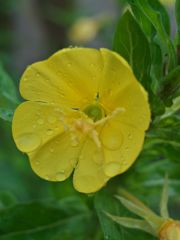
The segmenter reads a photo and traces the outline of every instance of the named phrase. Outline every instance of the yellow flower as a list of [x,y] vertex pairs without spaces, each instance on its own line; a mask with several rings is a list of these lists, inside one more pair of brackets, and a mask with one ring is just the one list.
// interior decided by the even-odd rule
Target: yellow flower
[[74,169],[73,181],[74,186],[79,192],[90,193],[96,191],[106,184],[109,179],[114,176],[124,172],[132,165],[141,150],[144,139],[144,132],[148,128],[150,120],[150,113],[146,91],[135,78],[131,69],[125,60],[116,53],[106,49],[70,48],[59,51],[45,61],[39,62],[29,66],[23,75],[20,84],[20,90],[22,97],[28,100],[20,105],[16,110],[13,121],[13,134],[17,147],[23,152],[28,154],[32,168],[40,177],[52,181],[62,181],[69,177]]

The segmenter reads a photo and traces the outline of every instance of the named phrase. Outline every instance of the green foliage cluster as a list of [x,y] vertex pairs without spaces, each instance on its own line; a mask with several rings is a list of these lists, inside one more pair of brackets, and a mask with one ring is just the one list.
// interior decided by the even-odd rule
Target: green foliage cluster
[[26,157],[17,151],[11,136],[11,123],[13,112],[19,101],[16,89],[11,78],[0,64],[0,186],[0,240],[90,240],[100,240],[104,239],[111,240],[131,240],[135,239],[142,240],[152,240],[156,238],[142,232],[123,228],[118,225],[106,216],[105,211],[117,216],[132,216],[114,196],[121,186],[133,193],[152,208],[157,209],[165,172],[169,174],[170,196],[170,202],[169,206],[172,217],[178,218],[180,185],[180,167],[179,163],[180,149],[180,87],[180,0],[176,0],[177,33],[175,39],[171,40],[169,17],[163,5],[157,0],[127,0],[130,10],[126,11],[119,19],[115,33],[112,49],[122,55],[130,64],[137,78],[148,91],[152,114],[152,120],[150,128],[147,133],[143,150],[138,159],[128,172],[111,180],[104,189],[95,194],[88,196],[75,192],[72,186],[71,179],[61,183],[50,183],[42,180],[35,176],[31,171]]

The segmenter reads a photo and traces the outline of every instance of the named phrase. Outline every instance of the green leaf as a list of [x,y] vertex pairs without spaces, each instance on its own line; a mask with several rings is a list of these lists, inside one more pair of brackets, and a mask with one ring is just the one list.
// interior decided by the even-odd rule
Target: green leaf
[[110,217],[112,220],[125,227],[134,229],[138,229],[146,232],[150,234],[155,235],[155,234],[152,228],[151,227],[146,221],[138,219],[124,217],[120,217],[112,215],[108,213],[105,214]]
[[162,84],[161,89],[159,94],[161,97],[161,98],[167,106],[171,106],[173,102],[173,99],[179,96],[180,96],[180,66],[179,66],[175,68],[165,77],[165,78]]
[[[129,4],[130,4],[133,11],[139,23],[144,31],[150,38],[154,36],[152,35],[155,33],[152,26],[144,13],[143,15],[141,9],[140,10],[136,2],[137,1],[132,0],[128,0]],[[152,1],[148,0],[148,3],[150,7],[151,7],[153,11],[160,15],[162,23],[163,26],[168,35],[170,35],[170,22],[168,14],[165,8],[159,1],[155,0]]]
[[109,195],[105,192],[101,191],[95,195],[95,206],[100,222],[102,230],[104,234],[104,238],[112,240],[121,239],[122,235],[121,228],[119,227],[113,222],[105,215],[104,211],[113,213],[117,216],[120,212],[120,207],[117,202],[116,200],[115,200]]
[[163,188],[162,193],[160,204],[160,212],[162,217],[167,219],[169,218],[168,207],[168,176],[166,175],[165,177],[164,184]]
[[14,195],[13,195],[9,192],[0,192],[0,210],[4,208],[9,207],[17,203],[17,201]]
[[148,222],[155,231],[159,229],[163,222],[161,218],[159,216],[152,212],[152,213],[134,203],[133,202],[126,199],[120,196],[116,196],[119,201],[130,211],[143,218]]
[[142,202],[133,195],[124,189],[120,188],[119,187],[118,192],[120,195],[121,196],[135,204],[139,207],[143,209],[143,210],[151,215],[154,215],[154,212]]
[[13,114],[13,110],[12,109],[0,108],[0,118],[2,118],[4,120],[8,121],[12,121]]
[[0,118],[2,118],[4,120],[11,121],[12,119],[13,112],[18,102],[17,91],[12,80],[9,76],[5,71],[1,64],[0,65]]
[[141,232],[137,230],[127,229],[122,227],[111,220],[105,213],[106,212],[110,213],[111,215],[122,216],[127,215],[127,211],[112,195],[108,192],[106,192],[103,190],[97,193],[96,193],[94,201],[95,201],[95,206],[104,235],[104,239],[113,240],[134,240],[134,236],[138,236],[138,240],[145,240],[143,239],[150,240],[155,240],[155,238],[145,233]]
[[128,10],[120,19],[118,23],[114,38],[113,45],[113,49],[126,59],[132,67],[135,74],[137,78],[145,87],[147,89],[150,84],[147,80],[147,76],[149,75],[150,69],[151,59],[150,54],[150,50],[148,42],[144,34],[134,18]]
[[9,208],[4,209],[0,211],[0,239],[5,240],[27,240],[31,239],[38,240],[47,240],[55,238],[57,235],[61,239],[67,239],[67,236],[73,236],[73,239],[81,239],[85,240],[87,238],[81,238],[81,236],[87,236],[90,223],[91,213],[87,211],[75,211],[70,213],[66,211],[67,207],[61,208],[59,205],[58,207],[54,201],[50,203],[37,201],[25,204],[19,204]]
[[178,44],[180,44],[180,0],[176,0],[175,7],[176,18],[177,26],[177,30],[178,40]]
[[[151,38],[160,46],[163,53],[164,58],[167,54],[169,58],[168,61],[168,69],[173,69],[173,68],[176,64],[176,57],[175,50],[169,36],[169,23],[167,14],[163,6],[156,0],[153,1],[149,0],[128,0],[128,1],[132,8],[133,12],[135,15],[137,19],[141,19],[142,20],[138,20],[141,24],[146,33],[149,32],[151,33],[150,39]],[[143,21],[146,25],[144,26]]]
[[151,83],[151,87],[154,94],[157,94],[160,89],[161,84],[163,76],[163,62],[161,50],[158,44],[157,44],[153,42],[151,44],[151,57],[152,61],[151,62],[151,66],[150,75],[152,80]]

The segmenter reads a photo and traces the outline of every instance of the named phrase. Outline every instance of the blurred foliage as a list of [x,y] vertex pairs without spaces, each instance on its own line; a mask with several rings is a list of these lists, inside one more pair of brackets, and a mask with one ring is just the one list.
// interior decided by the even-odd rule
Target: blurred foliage
[[[17,6],[18,1],[1,1],[0,12],[0,134],[0,240],[38,240],[42,239],[61,240],[101,240],[105,239],[114,240],[130,240],[137,236],[138,240],[145,239],[154,240],[150,235],[120,227],[105,215],[104,210],[114,215],[125,216],[130,214],[114,197],[121,186],[134,194],[153,209],[157,210],[165,173],[169,174],[170,196],[169,207],[172,217],[178,218],[180,214],[179,196],[180,188],[180,166],[179,162],[180,150],[180,112],[179,89],[180,83],[178,62],[180,58],[179,43],[180,13],[179,9],[180,1],[176,0],[176,18],[178,27],[176,41],[172,41],[170,37],[170,28],[169,17],[164,6],[159,1],[141,0],[134,1],[130,0],[118,1],[120,7],[128,5],[131,10],[124,13],[119,19],[115,33],[112,48],[123,56],[131,65],[138,79],[148,91],[153,117],[151,126],[147,133],[143,150],[135,163],[129,171],[111,180],[104,189],[95,194],[88,196],[77,193],[73,188],[71,179],[60,183],[52,183],[42,180],[31,171],[27,157],[17,150],[11,135],[11,121],[14,110],[20,100],[16,87],[10,76],[15,76],[11,67],[13,63],[12,58],[12,12]],[[87,15],[80,9],[76,9],[73,1],[47,1],[38,1],[41,10],[42,18],[49,30],[50,46],[50,51],[69,45],[67,34],[68,30],[79,18]],[[112,36],[102,28],[101,37],[109,47]],[[114,25],[114,18],[108,26]]]

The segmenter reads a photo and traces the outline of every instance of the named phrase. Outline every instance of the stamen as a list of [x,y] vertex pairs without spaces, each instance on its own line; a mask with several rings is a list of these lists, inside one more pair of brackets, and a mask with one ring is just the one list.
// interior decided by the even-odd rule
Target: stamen
[[122,112],[125,112],[125,108],[116,108],[111,114],[102,119],[97,121],[96,123],[95,121],[95,126],[106,123],[107,121],[113,118],[118,114]]
[[94,128],[91,132],[91,136],[98,148],[101,148],[101,140],[100,142],[99,137],[97,132]]

